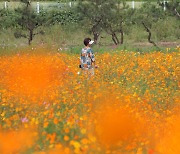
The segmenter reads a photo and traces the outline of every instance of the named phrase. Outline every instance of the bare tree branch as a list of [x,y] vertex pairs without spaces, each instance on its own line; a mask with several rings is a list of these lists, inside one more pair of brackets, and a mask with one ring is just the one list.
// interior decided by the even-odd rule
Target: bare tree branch
[[148,42],[154,45],[154,46],[159,48],[155,42],[151,40],[151,35],[152,35],[150,30],[143,21],[142,23],[144,27],[148,33]]
[[180,18],[180,13],[178,12],[176,8],[174,10],[176,15]]

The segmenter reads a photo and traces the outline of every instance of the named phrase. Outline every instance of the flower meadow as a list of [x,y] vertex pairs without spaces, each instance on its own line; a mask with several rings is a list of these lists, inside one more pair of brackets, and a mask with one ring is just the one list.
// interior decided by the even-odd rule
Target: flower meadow
[[78,68],[79,64],[79,55],[75,54],[59,53],[44,53],[39,49],[32,53],[30,52],[26,53],[0,57],[0,154],[18,154],[22,153],[31,154],[119,154],[156,154],[180,154],[180,130],[179,81],[180,76],[179,63],[179,47],[173,51],[169,52],[162,52],[158,51],[141,53],[137,52],[123,51],[116,51],[96,54],[96,62],[99,67],[95,71],[95,76],[89,77]]

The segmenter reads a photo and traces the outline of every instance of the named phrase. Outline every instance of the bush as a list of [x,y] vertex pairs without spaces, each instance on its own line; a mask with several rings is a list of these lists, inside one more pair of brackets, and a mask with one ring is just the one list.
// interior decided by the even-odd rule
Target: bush
[[15,11],[3,9],[1,10],[0,11],[0,26],[1,28],[5,28],[6,30],[6,28],[15,27],[17,26],[17,23],[15,22],[17,18],[18,15],[15,13]]
[[128,39],[133,40],[136,42],[143,42],[147,37],[147,35],[143,28],[144,27],[141,27],[137,25],[134,25],[130,27],[131,30],[128,36]]
[[76,11],[76,9],[68,9],[64,10],[52,10],[48,12],[45,13],[49,14],[48,17],[49,21],[48,19],[48,23],[50,23],[52,25],[58,24],[63,25],[67,25],[76,23],[80,22],[81,18],[80,17]]
[[153,30],[156,34],[156,35],[157,40],[161,40],[174,39],[172,40],[176,39],[179,39],[180,37],[180,29],[179,31],[180,27],[179,26],[180,24],[176,24],[180,21],[176,21],[178,20],[174,17],[168,17],[168,18],[161,20],[160,20],[156,23],[153,25]]

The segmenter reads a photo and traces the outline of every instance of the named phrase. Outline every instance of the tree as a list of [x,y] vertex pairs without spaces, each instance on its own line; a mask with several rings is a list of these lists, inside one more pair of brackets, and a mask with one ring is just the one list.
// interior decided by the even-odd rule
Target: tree
[[[128,26],[130,23],[130,17],[132,16],[133,12],[128,6],[123,0],[123,2],[120,0],[114,0],[116,1],[111,1],[112,3],[110,8],[107,8],[107,13],[106,11],[103,20],[103,26],[106,32],[112,36],[112,39],[115,45],[122,44],[124,43],[124,28]],[[117,33],[120,34],[120,41],[117,34]]]
[[4,28],[4,29],[8,28],[15,27],[17,26],[16,21],[17,16],[13,10],[4,9],[0,9],[0,28]]
[[1,22],[5,20],[3,20],[4,14],[4,10],[2,8],[0,11],[0,27],[1,29],[3,25],[1,24],[4,22]]
[[179,0],[171,0],[167,2],[164,3],[164,1],[158,0],[158,4],[162,7],[166,7],[167,11],[172,15],[174,15],[180,19],[180,4]]
[[160,19],[164,18],[164,13],[162,9],[163,8],[157,8],[159,7],[153,4],[150,3],[152,2],[147,2],[145,3],[144,3],[140,9],[137,9],[134,16],[134,20],[136,24],[142,25],[148,34],[148,37],[147,38],[149,43],[153,44],[154,46],[158,47],[156,43],[152,40],[152,30],[151,30],[154,23],[155,23]]
[[116,33],[118,31],[117,24],[118,22],[116,16],[117,11],[116,9],[116,5],[115,1],[111,0],[113,1],[108,1],[105,3],[104,4],[102,10],[104,10],[100,12],[102,17],[101,20],[102,25],[101,23],[101,25],[102,29],[106,31],[109,35],[111,35],[113,41],[115,45],[119,44],[120,43]]
[[54,9],[46,12],[47,16],[47,22],[46,24],[50,25],[54,25],[56,24],[68,26],[68,25],[75,24],[79,23],[81,20],[81,19],[78,15],[78,13],[76,9],[77,8],[73,8],[69,9],[70,8],[62,10],[57,9],[59,10]]
[[[115,45],[122,44],[123,44],[124,40],[124,26],[127,26],[128,20],[132,13],[126,4],[125,1],[119,0],[80,0],[79,5],[78,5],[80,13],[84,18],[84,22],[90,30],[94,37],[95,42],[97,42],[98,38],[100,35],[102,31],[104,31],[110,35],[111,35],[113,41]],[[119,39],[118,35],[119,37],[120,35],[120,41]]]
[[109,0],[79,0],[78,8],[79,12],[81,15],[83,19],[83,23],[87,29],[89,29],[92,34],[93,34],[95,43],[97,43],[99,37],[101,32],[102,32],[102,20],[104,15],[107,10],[105,9],[107,8],[106,6]]
[[17,22],[20,28],[14,34],[16,38],[18,38],[23,37],[28,39],[28,44],[31,45],[31,43],[35,35],[39,34],[43,34],[43,31],[37,31],[35,32],[36,29],[38,29],[38,27],[42,26],[44,21],[45,21],[45,16],[41,15],[43,14],[38,14],[33,10],[31,6],[31,2],[27,0],[21,0],[22,4],[23,2],[23,7],[15,10],[18,15]]

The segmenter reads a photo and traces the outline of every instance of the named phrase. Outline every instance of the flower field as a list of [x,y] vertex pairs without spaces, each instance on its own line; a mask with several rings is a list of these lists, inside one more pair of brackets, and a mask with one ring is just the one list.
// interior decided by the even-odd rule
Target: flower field
[[36,53],[20,54],[0,57],[0,153],[5,154],[14,154],[18,153],[35,154],[99,154],[119,154],[123,153],[138,154],[180,154],[180,122],[179,89],[180,78],[179,61],[179,47],[173,51],[165,53],[156,51],[147,53],[143,53],[126,51],[118,51],[96,54],[96,62],[99,67],[95,71],[95,76],[88,78],[86,74],[80,72],[78,55],[74,54],[58,53],[39,53],[41,49],[37,49]]

